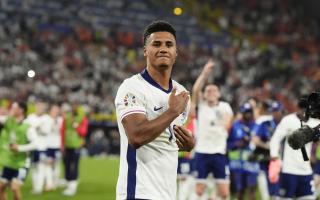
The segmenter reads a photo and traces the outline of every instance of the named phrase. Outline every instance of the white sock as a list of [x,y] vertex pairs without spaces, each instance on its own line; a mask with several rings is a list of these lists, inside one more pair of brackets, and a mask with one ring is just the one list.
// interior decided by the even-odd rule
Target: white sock
[[258,185],[261,197],[262,200],[268,200],[270,199],[270,195],[269,195],[267,179],[266,175],[264,171],[260,171],[259,175],[258,176]]
[[53,182],[55,186],[56,187],[57,187],[59,183],[60,171],[60,160],[55,160],[53,168]]
[[53,166],[49,164],[46,164],[45,167],[45,185],[47,189],[52,189],[54,188],[53,177]]
[[43,190],[45,174],[45,164],[43,162],[39,162],[36,167],[38,169],[36,170],[37,174],[35,178],[36,178],[36,180],[34,184],[34,192],[39,193],[41,193]]
[[67,188],[64,190],[63,194],[68,196],[72,196],[76,194],[77,191],[78,181],[74,180],[75,181],[69,181],[68,184]]
[[193,177],[189,176],[187,176],[185,180],[181,181],[181,179],[178,183],[179,186],[177,187],[179,188],[178,193],[178,200],[187,200],[191,193],[194,189],[195,187]]
[[192,187],[195,189],[193,189],[191,194],[189,196],[188,200],[208,200],[209,196],[206,189],[204,192],[200,197],[197,193],[196,194],[195,187]]

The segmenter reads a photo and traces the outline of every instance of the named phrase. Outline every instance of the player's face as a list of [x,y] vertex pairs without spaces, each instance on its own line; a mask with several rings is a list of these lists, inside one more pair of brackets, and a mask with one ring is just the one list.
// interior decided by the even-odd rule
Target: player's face
[[209,102],[216,102],[220,97],[220,93],[219,88],[215,85],[207,85],[205,88],[204,94],[204,98]]
[[24,111],[19,107],[18,103],[13,103],[11,106],[10,111],[10,115],[13,117],[17,117]]
[[51,107],[50,111],[50,115],[55,118],[55,117],[59,116],[60,112],[60,110],[59,106],[54,105],[54,106]]
[[272,115],[274,119],[278,122],[281,120],[282,116],[282,112],[280,111],[275,111],[271,113],[273,114]]
[[177,56],[177,52],[176,41],[174,37],[171,33],[167,32],[155,32],[150,35],[146,42],[144,49],[144,56],[146,57],[147,61],[147,65],[153,67],[160,69],[164,69],[171,68],[175,62]]
[[248,121],[252,120],[253,118],[253,112],[245,112],[241,115],[243,115],[243,120]]
[[37,115],[43,115],[41,114],[45,113],[46,109],[46,104],[43,102],[37,102],[35,106],[35,111]]

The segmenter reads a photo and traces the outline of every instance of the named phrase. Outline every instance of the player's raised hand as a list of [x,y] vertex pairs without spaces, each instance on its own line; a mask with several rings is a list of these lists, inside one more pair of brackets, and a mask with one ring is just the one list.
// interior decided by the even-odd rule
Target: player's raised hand
[[168,106],[169,104],[169,110],[176,114],[177,116],[182,113],[185,109],[188,103],[189,99],[189,92],[185,91],[183,91],[180,93],[176,95],[176,87],[174,87],[169,97]]
[[207,75],[211,73],[214,68],[215,64],[213,60],[214,59],[209,59],[205,65],[203,69],[203,73]]

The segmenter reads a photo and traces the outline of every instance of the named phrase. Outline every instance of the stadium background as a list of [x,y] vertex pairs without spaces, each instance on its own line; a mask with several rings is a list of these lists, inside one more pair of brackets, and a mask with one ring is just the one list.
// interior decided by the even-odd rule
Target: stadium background
[[[319,51],[320,23],[319,4],[316,0],[301,1],[297,0],[186,0],[177,1],[167,0],[29,0],[2,0],[0,6],[0,92],[1,106],[5,106],[14,100],[23,100],[29,103],[30,113],[36,98],[40,97],[50,101],[81,103],[86,108],[90,118],[90,127],[84,154],[89,155],[81,163],[80,187],[77,196],[71,199],[113,199],[118,168],[119,137],[115,121],[113,100],[117,89],[122,80],[139,71],[145,67],[142,46],[142,32],[145,25],[156,19],[164,19],[176,26],[179,51],[179,57],[174,69],[173,78],[183,84],[190,90],[203,65],[212,56],[217,64],[214,75],[211,79],[221,86],[223,99],[229,101],[236,112],[239,104],[249,97],[253,96],[261,100],[271,98],[281,101],[288,112],[294,111],[297,96],[320,88]],[[60,191],[40,195],[38,199],[58,199],[63,198]],[[29,180],[23,190],[24,199],[37,199],[30,194]]]

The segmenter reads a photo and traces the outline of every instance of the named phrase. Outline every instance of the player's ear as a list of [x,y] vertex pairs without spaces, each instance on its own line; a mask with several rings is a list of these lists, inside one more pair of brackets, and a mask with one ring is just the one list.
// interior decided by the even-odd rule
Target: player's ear
[[144,53],[143,54],[145,58],[147,56],[147,52],[145,51],[147,51],[145,45],[143,51]]

